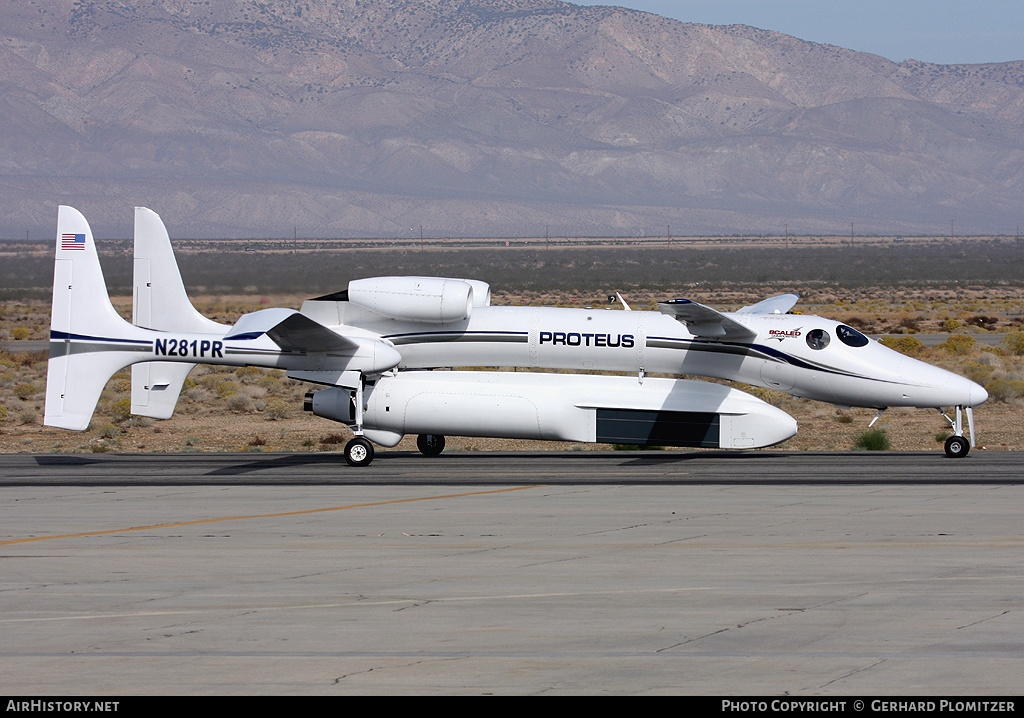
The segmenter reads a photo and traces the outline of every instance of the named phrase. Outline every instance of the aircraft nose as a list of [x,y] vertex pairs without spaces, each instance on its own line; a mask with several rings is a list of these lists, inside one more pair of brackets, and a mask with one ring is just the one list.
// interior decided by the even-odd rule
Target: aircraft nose
[[988,400],[989,395],[986,389],[980,385],[974,382],[970,382],[973,386],[970,389],[970,400],[967,405],[973,407],[981,404]]
[[959,375],[952,374],[948,385],[945,391],[952,397],[956,399],[949,401],[949,405],[959,405],[973,407],[984,403],[988,398],[988,393],[986,389],[975,382]]
[[985,402],[988,397],[987,391],[977,383],[947,370],[914,359],[906,358],[900,363],[899,372],[904,383],[904,399],[911,400],[914,406],[940,407],[961,406],[976,406]]

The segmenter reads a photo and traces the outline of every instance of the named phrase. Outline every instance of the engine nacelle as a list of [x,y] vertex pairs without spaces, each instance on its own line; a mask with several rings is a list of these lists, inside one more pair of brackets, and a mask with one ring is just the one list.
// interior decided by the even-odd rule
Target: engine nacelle
[[333,387],[329,390],[322,390],[305,394],[303,407],[304,411],[310,412],[317,416],[329,419],[341,423],[350,424],[355,421],[355,409],[352,392],[346,389]]
[[[352,280],[348,286],[348,300],[354,304],[389,318],[416,322],[447,323],[468,319],[474,306],[487,306],[479,302],[489,302],[489,287],[482,282],[432,277],[390,276]],[[485,295],[475,300],[475,294]]]

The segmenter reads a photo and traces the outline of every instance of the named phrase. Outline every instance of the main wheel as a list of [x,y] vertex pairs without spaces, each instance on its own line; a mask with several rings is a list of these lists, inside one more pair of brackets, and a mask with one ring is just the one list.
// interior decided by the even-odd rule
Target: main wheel
[[445,448],[445,438],[443,435],[421,434],[417,438],[417,446],[420,452],[426,456],[435,456],[440,454]]
[[961,458],[967,455],[970,449],[970,443],[965,437],[959,436],[950,436],[945,443],[945,452],[948,457],[953,458]]
[[372,461],[374,457],[374,449],[372,443],[362,437],[356,437],[349,441],[344,450],[345,461],[350,465],[360,467],[369,465]]

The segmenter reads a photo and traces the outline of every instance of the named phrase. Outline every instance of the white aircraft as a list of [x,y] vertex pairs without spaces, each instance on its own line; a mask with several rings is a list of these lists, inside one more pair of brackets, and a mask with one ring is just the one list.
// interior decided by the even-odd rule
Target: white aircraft
[[[133,321],[123,320],[110,304],[89,224],[78,211],[62,205],[58,218],[45,425],[78,430],[87,429],[103,386],[114,373],[132,364],[132,413],[160,419],[171,417],[187,373],[198,363],[282,368],[290,378],[327,386],[306,396],[305,408],[316,415],[348,424],[355,436],[344,449],[347,463],[366,466],[374,457],[373,443],[394,447],[405,434],[418,434],[418,448],[427,455],[443,451],[445,435],[517,438],[689,447],[758,448],[780,443],[796,434],[796,423],[788,414],[742,391],[710,382],[649,377],[649,373],[697,375],[741,382],[843,406],[955,408],[946,455],[962,458],[974,443],[973,408],[987,400],[987,391],[972,381],[894,351],[837,322],[815,316],[787,314],[799,298],[788,293],[727,314],[682,298],[660,303],[658,312],[605,310],[490,306],[490,287],[476,280],[428,277],[381,277],[351,281],[346,291],[306,301],[300,311],[275,307],[244,315],[232,327],[214,322],[197,313],[186,295],[166,229],[154,211],[136,207]],[[465,366],[623,372],[633,376],[424,370]],[[965,414],[970,441],[963,435]]]

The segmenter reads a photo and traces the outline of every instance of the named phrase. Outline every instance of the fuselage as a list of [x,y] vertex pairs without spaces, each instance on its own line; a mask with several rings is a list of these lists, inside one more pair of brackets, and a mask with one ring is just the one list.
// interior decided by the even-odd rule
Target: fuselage
[[[896,406],[929,407],[977,406],[988,398],[984,388],[961,376],[901,354],[836,321],[809,315],[737,313],[726,315],[755,333],[750,340],[698,337],[673,317],[659,312],[560,308],[477,306],[468,318],[440,324],[389,318],[361,311],[348,322],[326,327],[351,345],[330,351],[311,351],[283,348],[264,332],[215,334],[167,333],[136,327],[114,345],[125,357],[124,363],[154,361],[268,366],[306,373],[305,379],[329,384],[336,382],[335,374],[354,369],[370,374],[397,369],[427,369],[443,367],[510,367],[632,373],[710,377],[778,390],[792,395],[841,405],[882,408]],[[54,353],[97,349],[106,342],[97,337],[70,336],[54,342]],[[82,344],[74,350],[64,343]]]
[[753,341],[733,341],[698,337],[690,333],[684,324],[660,312],[562,308],[477,306],[467,320],[435,324],[362,316],[353,325],[394,344],[402,356],[401,368],[470,367],[515,367],[688,375],[719,378],[774,389],[798,396],[842,405],[874,407],[906,406],[925,407],[975,406],[988,398],[984,388],[951,372],[900,354],[836,321],[810,315],[734,313],[729,316],[757,333]]

